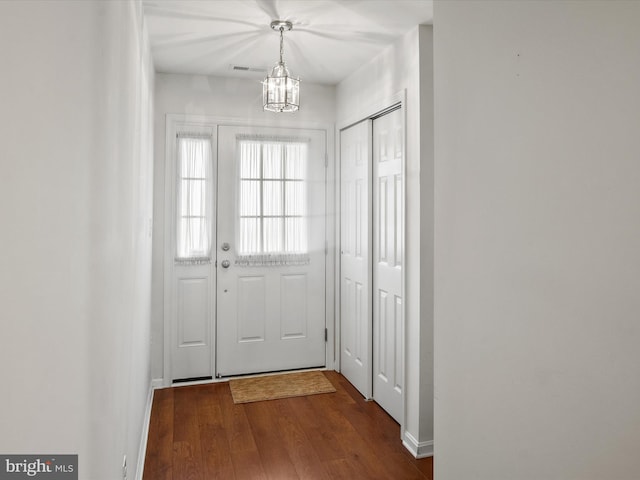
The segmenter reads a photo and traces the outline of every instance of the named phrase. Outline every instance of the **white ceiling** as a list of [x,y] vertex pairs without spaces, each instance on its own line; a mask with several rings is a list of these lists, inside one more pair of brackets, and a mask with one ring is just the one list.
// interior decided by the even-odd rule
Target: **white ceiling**
[[[292,75],[299,76],[305,82],[336,84],[380,52],[397,38],[419,24],[431,24],[433,16],[433,0],[142,0],[150,38],[153,58],[157,72],[233,76],[252,78],[263,77],[279,58],[279,34],[270,28],[270,22],[277,19],[292,21],[293,30],[284,34],[284,59]],[[233,71],[233,65],[254,68],[259,72]]]

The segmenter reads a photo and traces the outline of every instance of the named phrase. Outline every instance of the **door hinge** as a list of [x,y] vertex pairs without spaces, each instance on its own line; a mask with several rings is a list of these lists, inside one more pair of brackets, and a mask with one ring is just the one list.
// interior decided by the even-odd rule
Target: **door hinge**
[[328,241],[325,240],[325,256],[328,255]]
[[325,152],[325,168],[329,167],[328,166],[328,154],[329,153]]
[[325,328],[325,342],[329,341],[328,340],[328,330],[329,329]]

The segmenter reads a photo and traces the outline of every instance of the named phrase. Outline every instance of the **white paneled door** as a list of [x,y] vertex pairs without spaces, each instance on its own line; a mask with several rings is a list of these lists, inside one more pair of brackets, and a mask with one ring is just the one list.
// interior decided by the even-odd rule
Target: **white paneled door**
[[373,120],[372,134],[373,138],[372,164],[373,168],[373,349],[373,398],[397,421],[401,424],[403,409],[403,334],[404,336],[402,283],[403,265],[403,197],[403,131],[402,110],[398,109]]
[[280,129],[221,126],[218,135],[217,286],[216,304],[217,310],[216,375],[223,376],[324,366],[325,362],[325,132],[317,130]]
[[374,399],[400,424],[403,414],[403,376],[404,332],[403,285],[404,206],[403,151],[404,140],[402,110],[398,108],[376,117],[365,120],[341,131],[341,215],[340,264],[341,372],[365,397]]
[[341,131],[340,135],[341,169],[341,213],[340,272],[341,359],[340,368],[342,373],[366,398],[370,398],[372,393],[371,378],[372,333],[371,322],[371,260],[370,254],[371,234],[371,199],[370,178],[371,172],[369,165],[370,121],[364,121]]

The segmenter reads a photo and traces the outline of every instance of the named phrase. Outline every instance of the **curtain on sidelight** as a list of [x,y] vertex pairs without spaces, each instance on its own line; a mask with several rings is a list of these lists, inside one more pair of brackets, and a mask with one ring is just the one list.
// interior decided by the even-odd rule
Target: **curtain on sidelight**
[[178,166],[176,192],[177,196],[177,229],[176,244],[177,248],[176,259],[179,263],[210,263],[211,249],[212,193],[212,158],[211,137],[194,134],[178,134],[177,141]]

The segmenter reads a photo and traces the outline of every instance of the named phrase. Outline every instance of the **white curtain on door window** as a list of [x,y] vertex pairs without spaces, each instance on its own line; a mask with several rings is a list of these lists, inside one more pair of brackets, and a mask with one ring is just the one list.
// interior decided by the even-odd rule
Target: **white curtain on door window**
[[307,202],[306,179],[306,166],[308,147],[307,143],[287,143],[285,151],[285,180],[284,184],[285,190],[285,218],[284,239],[286,251],[296,253],[308,253],[307,232]]
[[307,143],[298,141],[291,142],[266,139],[239,140],[239,201],[238,238],[238,256],[236,261],[237,265],[295,265],[308,263],[306,192],[306,177]]
[[178,164],[178,170],[176,190],[177,194],[177,234],[176,239],[177,251],[176,260],[181,263],[209,263],[211,250],[212,188],[212,178],[211,171],[212,160],[211,137],[191,134],[179,134],[177,140]]

